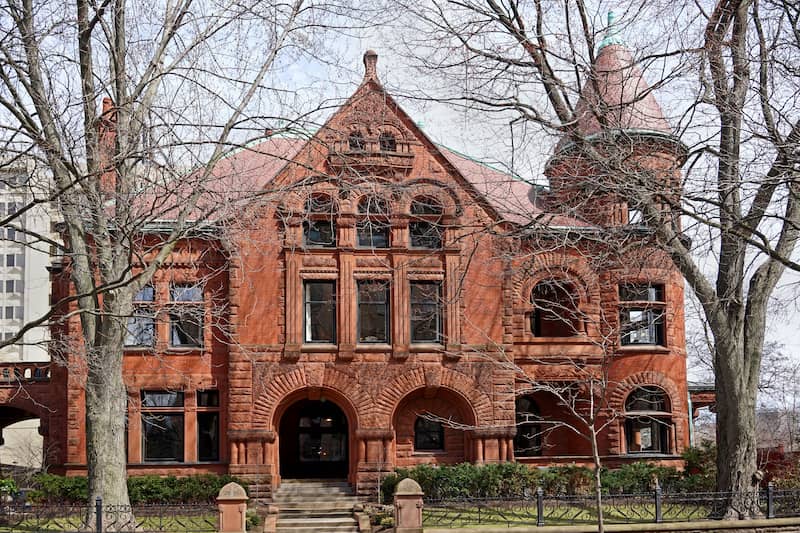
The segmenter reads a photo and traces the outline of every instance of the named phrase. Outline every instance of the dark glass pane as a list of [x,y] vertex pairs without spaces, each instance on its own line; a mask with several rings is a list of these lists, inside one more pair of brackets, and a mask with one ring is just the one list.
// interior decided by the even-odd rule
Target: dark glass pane
[[142,407],[146,408],[151,407],[182,407],[184,404],[184,397],[183,392],[177,391],[141,391],[141,397]]
[[171,300],[177,302],[203,302],[203,296],[202,287],[195,285],[175,285],[171,287],[170,292]]
[[441,232],[439,226],[428,222],[418,221],[409,223],[409,227],[411,246],[415,248],[437,249],[441,247]]
[[317,246],[330,247],[335,246],[335,223],[331,220],[315,220],[305,222],[303,226],[304,230],[304,242],[306,246]]
[[539,282],[534,288],[531,294],[531,300],[535,309],[531,316],[531,329],[534,336],[549,337],[570,337],[578,334],[580,323],[578,310],[578,297],[570,284],[553,280]]
[[668,408],[667,395],[661,388],[651,386],[640,387],[630,393],[626,401],[626,411],[630,412],[633,411],[669,412]]
[[197,412],[198,436],[198,457],[199,461],[218,461],[219,459],[219,412]]
[[664,419],[645,417],[628,418],[625,423],[626,441],[628,453],[670,453],[669,440],[669,421]]
[[170,342],[173,347],[201,347],[203,343],[203,322],[202,309],[196,308],[188,308],[172,311],[170,314]]
[[388,215],[390,212],[388,204],[383,198],[376,196],[370,196],[366,196],[359,201],[358,212],[363,215],[384,216]]
[[658,285],[638,284],[624,284],[620,286],[620,301],[648,301],[659,302],[664,301],[663,286]]
[[318,282],[305,282],[305,342],[324,342],[331,343],[335,342],[336,323],[335,288],[335,283],[331,281],[322,281]]
[[432,198],[422,197],[418,197],[413,200],[411,204],[411,215],[442,215],[442,208],[440,203],[436,200]]
[[436,282],[413,282],[410,287],[411,314],[410,318],[412,342],[441,342],[441,319],[440,284]]
[[215,390],[209,390],[205,391],[197,391],[197,405],[200,407],[219,407],[219,391]]
[[362,247],[377,248],[389,248],[389,227],[383,223],[365,221],[359,223],[357,228],[358,246]]
[[358,287],[358,316],[359,342],[388,342],[388,321],[389,317],[388,300],[388,285],[384,282],[359,282]]
[[308,198],[305,207],[307,213],[329,215],[335,214],[336,210],[335,204],[330,196],[323,194],[316,194]]
[[664,345],[664,320],[663,311],[659,309],[624,309],[620,311],[620,317],[621,331],[622,335],[621,340],[622,345]]
[[395,137],[390,134],[384,133],[379,136],[380,151],[387,151],[394,152],[397,150],[397,146]]
[[[134,297],[134,301],[141,302],[153,302],[155,298],[155,294],[154,287],[150,286],[144,286]],[[202,291],[200,291],[200,299],[202,302]],[[173,287],[173,290],[177,288],[178,287]],[[174,295],[173,298],[174,301]]]
[[439,451],[444,450],[444,427],[440,422],[429,420],[422,417],[418,417],[415,422],[414,429],[414,448],[418,451]]
[[143,310],[135,310],[135,316],[129,318],[127,324],[127,332],[125,340],[125,345],[130,347],[137,346],[148,347],[153,346],[155,338],[155,321],[150,312]]
[[168,414],[142,413],[144,461],[166,461],[183,462],[184,424],[184,418],[182,414]]
[[540,423],[539,412],[538,407],[533,400],[527,397],[519,397],[515,402],[515,415],[517,428],[517,432],[514,439],[514,454],[520,457],[529,457],[542,455],[542,431]]
[[363,151],[365,147],[365,142],[363,136],[359,133],[351,133],[348,139],[349,149],[352,151]]

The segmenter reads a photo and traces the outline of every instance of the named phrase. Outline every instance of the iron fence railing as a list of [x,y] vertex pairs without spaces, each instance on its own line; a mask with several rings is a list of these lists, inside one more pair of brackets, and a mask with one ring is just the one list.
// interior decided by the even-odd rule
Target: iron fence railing
[[204,504],[115,506],[104,504],[99,497],[93,505],[12,503],[0,504],[0,531],[51,532],[86,533],[90,532],[133,531],[145,533],[201,533],[218,531],[218,508],[214,503]]
[[[755,508],[763,518],[800,517],[800,490],[778,490],[769,485],[767,489],[745,493],[708,492],[698,493],[663,493],[659,488],[649,493],[603,495],[601,503],[605,523],[652,523],[721,519],[723,512],[731,509],[750,515]],[[594,495],[549,495],[540,490],[528,491],[516,497],[466,497],[442,499],[425,499],[423,511],[423,525],[452,527],[475,525],[496,525],[500,526],[523,525],[571,525],[596,523],[598,518],[597,502]]]

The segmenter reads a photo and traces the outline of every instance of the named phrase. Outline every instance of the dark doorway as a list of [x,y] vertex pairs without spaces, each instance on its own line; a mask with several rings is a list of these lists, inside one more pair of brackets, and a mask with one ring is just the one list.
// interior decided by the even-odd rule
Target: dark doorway
[[281,418],[279,431],[280,439],[280,473],[283,478],[346,478],[348,473],[348,425],[346,416],[340,408],[331,401],[321,400],[301,400],[289,407]]

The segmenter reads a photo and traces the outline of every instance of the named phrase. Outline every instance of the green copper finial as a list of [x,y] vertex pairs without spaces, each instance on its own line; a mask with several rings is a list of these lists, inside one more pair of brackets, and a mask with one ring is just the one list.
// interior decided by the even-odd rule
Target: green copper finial
[[613,11],[609,10],[607,17],[607,24],[605,36],[598,47],[598,52],[606,46],[614,44],[623,44],[622,38],[620,37],[616,21],[616,17]]

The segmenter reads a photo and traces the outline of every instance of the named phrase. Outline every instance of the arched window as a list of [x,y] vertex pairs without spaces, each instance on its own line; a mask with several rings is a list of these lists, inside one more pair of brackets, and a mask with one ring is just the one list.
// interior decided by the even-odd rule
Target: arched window
[[439,249],[442,245],[442,229],[440,224],[443,211],[441,204],[435,199],[427,197],[417,197],[412,200],[410,212],[412,216],[409,225],[410,243],[412,248]]
[[627,449],[627,453],[654,453],[667,454],[671,452],[671,436],[673,432],[673,428],[669,398],[665,391],[656,386],[649,385],[640,387],[631,392],[625,402],[625,429]]
[[390,243],[390,226],[388,222],[389,210],[388,204],[384,199],[374,196],[365,196],[359,202],[358,208],[359,218],[357,225],[357,238],[359,247],[374,248],[388,248]]
[[349,135],[348,141],[349,151],[365,151],[365,142],[363,134],[359,132],[354,132]]
[[581,332],[582,323],[578,309],[579,299],[573,285],[562,280],[545,280],[536,284],[531,293],[531,302],[534,308],[531,314],[531,332],[538,337],[569,337],[577,335]]
[[304,245],[310,247],[335,247],[336,243],[336,225],[334,217],[336,213],[336,205],[330,196],[323,194],[314,194],[306,201],[305,210],[306,220],[303,225],[304,241]]
[[540,412],[538,407],[531,397],[523,396],[517,398],[515,402],[516,435],[514,438],[514,454],[518,457],[530,457],[542,455],[542,427],[540,423]]
[[415,451],[442,451],[445,449],[444,444],[444,427],[440,422],[420,416],[416,418],[414,426],[414,447]]
[[381,151],[390,152],[397,152],[397,145],[395,136],[390,133],[381,133],[379,137],[379,143]]

